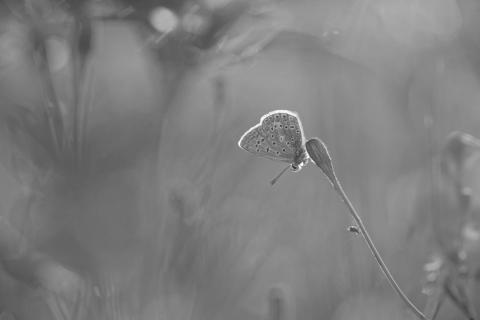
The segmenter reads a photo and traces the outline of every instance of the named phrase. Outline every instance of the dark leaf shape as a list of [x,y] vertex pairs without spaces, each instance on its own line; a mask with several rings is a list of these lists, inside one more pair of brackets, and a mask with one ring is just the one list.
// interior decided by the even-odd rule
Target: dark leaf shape
[[77,41],[76,46],[77,50],[80,55],[82,60],[86,60],[92,50],[93,38],[92,23],[88,18],[82,17],[77,19]]
[[8,157],[6,165],[12,169],[12,173],[22,180],[19,176],[32,174],[38,170],[44,173],[51,167],[55,158],[53,141],[46,118],[43,118],[28,108],[22,106],[14,105],[5,107],[0,110],[0,126],[4,133],[3,137],[7,139],[2,142],[12,150],[5,152]]
[[28,108],[18,105],[13,105],[15,106],[8,107],[3,118],[8,129],[13,133],[23,132],[42,147],[47,152],[53,155],[54,150],[54,146],[49,129],[46,116],[44,117],[34,112]]

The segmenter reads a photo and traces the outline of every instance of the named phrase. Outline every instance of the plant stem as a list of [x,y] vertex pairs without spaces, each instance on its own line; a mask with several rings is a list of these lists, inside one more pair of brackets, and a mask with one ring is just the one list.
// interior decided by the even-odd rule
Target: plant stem
[[467,306],[459,299],[448,284],[444,284],[444,291],[450,300],[458,309],[468,320],[475,320],[475,319],[470,313]]
[[337,178],[332,181],[333,187],[347,206],[350,212],[357,224],[367,244],[377,263],[385,275],[388,281],[392,287],[397,293],[403,301],[413,312],[419,319],[424,320],[428,319],[409,299],[406,295],[401,289],[396,282],[375,246],[361,218],[354,207],[346,194]]
[[432,320],[435,320],[442,305],[445,299],[445,295],[443,287],[443,285],[442,285],[437,287],[435,287],[433,292],[431,293],[430,294],[425,307],[424,310],[424,314]]

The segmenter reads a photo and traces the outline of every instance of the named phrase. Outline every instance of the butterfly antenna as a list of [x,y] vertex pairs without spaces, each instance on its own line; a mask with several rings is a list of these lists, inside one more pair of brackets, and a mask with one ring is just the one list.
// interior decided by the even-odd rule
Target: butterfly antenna
[[290,164],[282,170],[275,178],[271,180],[270,184],[273,185],[274,185],[279,178],[285,173],[288,168],[290,168],[291,165]]

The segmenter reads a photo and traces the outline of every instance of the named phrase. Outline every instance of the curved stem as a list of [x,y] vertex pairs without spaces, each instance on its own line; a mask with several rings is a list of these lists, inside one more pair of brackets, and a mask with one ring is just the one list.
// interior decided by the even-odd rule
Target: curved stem
[[424,320],[429,320],[409,299],[396,282],[375,246],[362,220],[353,205],[344,191],[338,179],[334,179],[332,182],[334,188],[347,206],[350,212],[357,224],[370,250],[379,266],[385,275],[388,281],[392,287],[397,293],[403,301],[414,313],[419,319]]

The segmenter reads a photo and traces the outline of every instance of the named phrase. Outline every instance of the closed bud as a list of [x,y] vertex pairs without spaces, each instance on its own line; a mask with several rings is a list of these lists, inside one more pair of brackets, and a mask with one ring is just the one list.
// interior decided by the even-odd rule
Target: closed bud
[[336,185],[337,183],[336,175],[335,175],[332,163],[331,157],[325,144],[318,138],[312,138],[306,142],[306,149],[309,156],[312,160],[322,171],[327,177],[333,185]]

